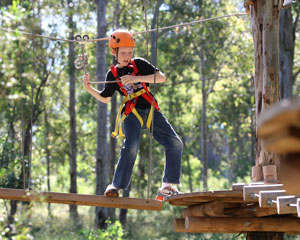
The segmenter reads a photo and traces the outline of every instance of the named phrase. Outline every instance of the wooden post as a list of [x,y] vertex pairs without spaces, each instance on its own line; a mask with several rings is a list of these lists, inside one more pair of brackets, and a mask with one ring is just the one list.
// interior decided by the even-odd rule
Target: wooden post
[[263,179],[262,166],[253,166],[252,169],[252,181],[255,182],[262,181]]
[[266,165],[262,167],[263,171],[263,177],[265,182],[276,182],[277,180],[277,172],[276,165]]

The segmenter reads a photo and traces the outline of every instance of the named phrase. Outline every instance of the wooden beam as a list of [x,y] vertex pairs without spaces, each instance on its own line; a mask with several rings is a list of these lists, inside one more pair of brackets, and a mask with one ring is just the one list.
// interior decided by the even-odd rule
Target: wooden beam
[[266,148],[270,151],[282,154],[293,153],[299,153],[300,151],[300,127],[288,126],[274,133],[269,137],[264,139],[264,144]]
[[239,218],[209,217],[185,217],[185,227],[187,232],[202,233],[208,232],[211,233],[230,233],[251,232],[255,231],[264,232],[291,232],[295,233],[300,234],[300,219],[296,218],[281,218],[277,217],[255,218]]
[[238,191],[242,192],[243,191],[243,187],[247,185],[248,184],[242,183],[235,183],[233,184],[232,185],[232,190],[234,191]]
[[290,206],[290,204],[296,204],[299,197],[293,196],[280,196],[279,198],[278,196],[276,202],[277,206],[277,210],[278,214],[292,214],[297,213],[297,207],[293,206]]
[[267,184],[265,185],[261,185],[245,186],[243,192],[243,199],[246,201],[254,200],[258,201],[258,195],[260,191],[273,190],[281,190],[283,186],[283,184]]
[[272,201],[275,200],[276,200],[278,196],[282,196],[286,195],[286,190],[271,190],[267,191],[260,191],[259,194],[259,205],[261,208],[265,208],[274,207],[274,205],[276,209],[276,204]]
[[185,219],[183,218],[175,218],[173,221],[173,228],[174,232],[187,232],[187,230],[185,228]]
[[162,203],[163,202],[151,199],[150,200],[137,198],[117,198],[107,197],[96,195],[73,194],[67,193],[44,192],[28,191],[16,189],[10,189],[0,188],[0,199],[16,200],[21,201],[31,201],[42,202],[63,204],[76,205],[93,206],[115,208],[138,209],[143,210],[147,210],[160,211],[162,208]]
[[257,125],[258,129],[258,137],[266,137],[275,134],[286,127],[291,125],[300,127],[300,123],[299,119],[300,115],[300,98],[294,98],[292,99],[285,99],[273,105],[266,111],[265,111],[259,116]]
[[222,216],[224,215],[224,203],[221,201],[212,201],[214,202],[209,202],[201,204],[188,207],[183,210],[182,215],[185,219],[186,216],[196,216],[200,217],[209,216],[211,217]]
[[249,205],[249,204],[244,205],[240,205],[240,207],[238,207],[230,209],[226,209],[224,210],[224,214],[225,216],[238,217],[262,217],[274,215],[277,215],[277,209],[275,208],[260,208],[258,204],[254,204]]

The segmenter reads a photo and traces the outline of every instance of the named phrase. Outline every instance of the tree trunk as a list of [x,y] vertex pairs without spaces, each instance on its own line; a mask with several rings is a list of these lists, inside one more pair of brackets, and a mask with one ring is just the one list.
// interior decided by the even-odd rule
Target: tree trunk
[[[157,54],[155,48],[156,50],[156,31],[151,33],[151,63],[154,64],[157,62]],[[163,0],[158,0],[156,5],[154,14],[151,25],[151,29],[153,29],[157,27],[157,23],[158,19],[159,9],[163,2]]]
[[291,8],[281,9],[280,17],[279,34],[279,58],[280,74],[281,94],[281,98],[290,98],[293,94],[293,87],[294,83],[293,72],[294,54],[295,44],[295,32],[292,13]]
[[[275,1],[261,0],[259,1],[255,1],[253,6],[251,6],[251,23],[253,35],[255,58],[255,74],[254,78],[255,84],[256,110],[256,120],[262,112],[268,109],[271,105],[280,100],[279,65],[279,16],[282,3],[281,0]],[[263,165],[276,164],[278,175],[280,179],[280,164],[281,156],[277,154],[271,153],[265,150],[260,139],[257,137],[256,154],[256,165]],[[283,239],[283,234],[267,233],[262,233],[257,232],[253,233],[247,233],[247,240],[256,239]]]
[[[122,225],[123,229],[125,229],[127,221],[127,217],[128,209],[120,209],[120,212],[119,219]],[[128,188],[129,189],[124,190],[123,193],[123,197],[129,197],[131,188],[131,183]]]
[[200,51],[201,71],[201,81],[202,85],[201,89],[202,93],[202,101],[201,128],[201,146],[202,166],[202,175],[203,189],[205,192],[208,188],[207,180],[208,176],[208,169],[207,148],[207,115],[206,111],[207,103],[207,93],[205,77],[205,65],[203,53],[203,52],[202,48]]
[[[75,97],[75,69],[74,65],[75,57],[74,43],[69,41],[69,51],[68,64],[69,86],[69,103],[70,125],[70,138],[69,153],[70,175],[70,193],[77,193],[77,166],[76,159],[77,153],[76,138],[77,140],[76,126]],[[73,40],[74,38],[75,22],[74,24],[73,18],[72,9],[69,9],[68,14],[68,21],[70,32],[69,39]],[[78,222],[78,213],[76,205],[69,205],[70,217],[76,225]],[[72,0],[68,0],[68,7],[72,2]]]
[[[192,169],[190,161],[190,159],[191,158],[187,157],[187,166],[188,178],[189,188],[190,192],[193,192],[193,183],[192,178],[193,174],[192,173]],[[184,150],[186,147],[186,137],[182,131],[180,134],[181,137],[182,135],[182,139]]]
[[10,213],[8,217],[8,221],[9,225],[14,223],[14,217],[17,211],[17,201],[15,200],[11,200],[10,203]]
[[[260,1],[255,1],[253,6],[251,8],[251,21],[254,43],[255,59],[255,75],[254,79],[255,83],[256,111],[256,120],[262,112],[268,109],[271,105],[280,100],[279,67],[279,59],[278,55],[279,43],[279,16],[281,5],[281,1],[272,1],[262,0]],[[281,157],[277,154],[267,152],[263,147],[260,139],[257,139],[256,154],[256,165],[264,165],[275,164],[277,167],[277,172],[280,168],[280,161]],[[280,176],[279,171],[277,176]]]
[[[105,188],[108,183],[108,155],[107,132],[107,105],[98,101],[97,108],[98,115],[97,124],[97,140],[96,163],[96,195],[103,195]],[[105,80],[107,64],[106,63],[106,55],[105,42],[101,41],[96,43],[96,69],[97,81],[103,81]],[[106,12],[107,0],[96,0],[97,6],[97,38],[102,38],[106,36]],[[95,212],[95,226],[98,228],[106,228],[106,221],[109,217],[109,213],[107,208],[96,207]],[[102,91],[103,85],[99,84],[98,89]]]

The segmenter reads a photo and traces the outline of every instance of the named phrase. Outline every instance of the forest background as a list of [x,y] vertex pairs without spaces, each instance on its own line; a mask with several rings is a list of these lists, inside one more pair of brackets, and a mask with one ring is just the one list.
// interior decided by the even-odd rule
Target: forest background
[[[109,105],[99,103],[85,91],[82,82],[84,71],[75,69],[74,62],[81,50],[79,44],[36,37],[22,33],[22,31],[73,40],[76,34],[88,34],[92,39],[106,37],[116,28],[125,28],[134,32],[145,30],[145,11],[147,18],[147,29],[161,27],[245,11],[242,0],[189,0],[183,1],[171,0],[146,1],[143,9],[143,1],[103,0],[90,1],[72,0],[55,0],[17,1],[6,0],[0,2],[0,83],[1,87],[0,116],[0,186],[8,188],[29,188],[42,191],[69,192],[85,194],[102,194],[106,186],[111,180],[122,143],[121,139],[115,140],[110,137],[115,122],[116,112],[121,100],[120,96],[115,96]],[[254,56],[250,17],[246,16],[226,18],[160,31],[156,47],[156,33],[136,35],[136,47],[134,56],[144,57],[161,69],[167,77],[167,82],[151,86],[162,110],[184,143],[180,191],[193,192],[209,190],[230,189],[233,182],[251,182],[251,168],[255,163],[255,105],[253,79],[254,69]],[[180,209],[164,204],[163,212],[152,212],[133,210],[100,208],[40,203],[24,203],[0,200],[0,239],[245,239],[244,235],[197,234],[173,233],[172,219],[180,216]],[[299,40],[300,26],[298,22],[300,4],[296,3],[290,8],[282,10],[280,21],[280,74],[282,98],[300,94],[300,74]],[[149,156],[149,131],[145,130],[142,135],[139,153],[136,162],[130,188],[123,192],[123,196],[146,198]],[[108,49],[108,41],[87,43],[85,47],[89,57],[87,69],[93,81],[104,81],[106,73],[113,60]],[[154,140],[150,195],[153,199],[161,182],[164,165],[164,149]],[[104,84],[94,85],[101,90]],[[8,31],[15,28],[21,31]]]

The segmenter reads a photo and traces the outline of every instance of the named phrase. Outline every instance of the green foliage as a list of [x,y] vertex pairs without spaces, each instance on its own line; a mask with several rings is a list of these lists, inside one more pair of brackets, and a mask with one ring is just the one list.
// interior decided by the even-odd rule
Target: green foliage
[[121,223],[117,221],[113,224],[109,221],[108,222],[108,226],[106,230],[99,230],[101,229],[93,230],[83,230],[78,233],[81,235],[82,235],[82,239],[95,240],[102,240],[110,239],[121,240],[123,235]]

